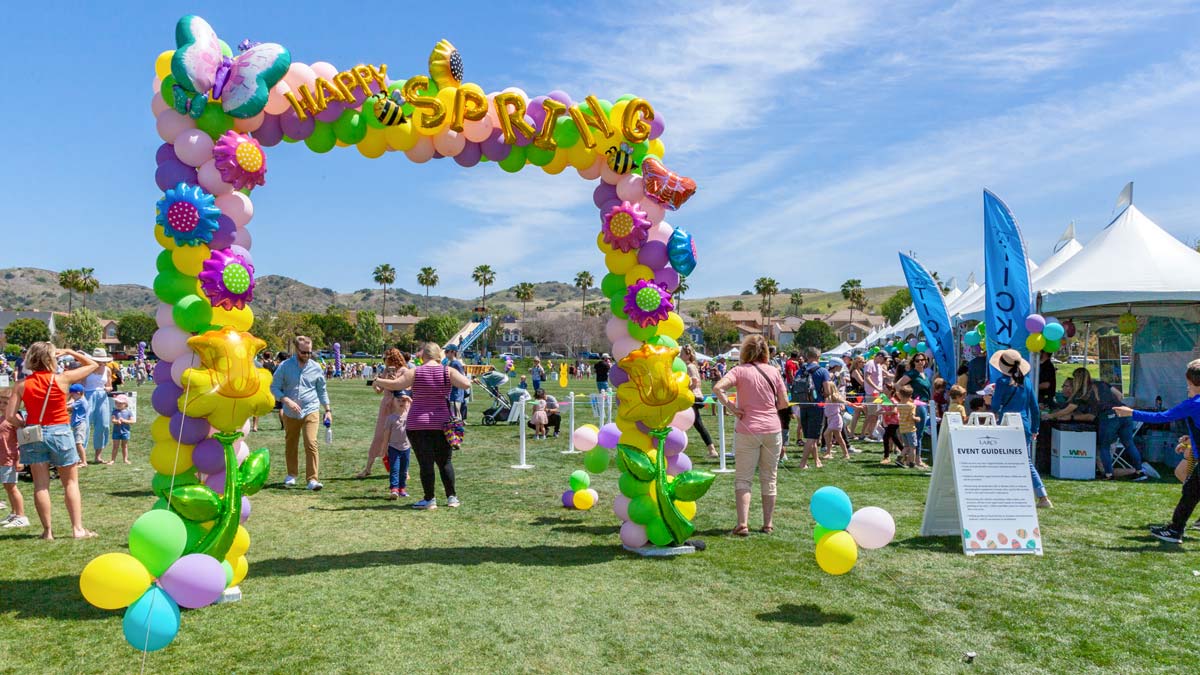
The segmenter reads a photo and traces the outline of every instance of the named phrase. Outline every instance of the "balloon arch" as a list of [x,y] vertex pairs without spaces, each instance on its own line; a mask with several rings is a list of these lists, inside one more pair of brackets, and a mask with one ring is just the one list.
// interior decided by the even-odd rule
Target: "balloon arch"
[[264,342],[250,334],[255,277],[249,224],[253,215],[252,190],[265,184],[267,147],[300,142],[319,154],[351,145],[368,159],[399,151],[416,164],[448,157],[465,168],[489,162],[513,174],[529,165],[555,175],[570,167],[586,180],[597,180],[593,199],[600,213],[599,246],[608,271],[601,285],[613,313],[606,330],[618,362],[609,374],[620,402],[615,426],[582,435],[589,470],[604,470],[614,449],[621,474],[614,509],[623,519],[621,541],[630,546],[681,544],[692,534],[695,502],[711,485],[713,475],[691,469],[684,450],[693,400],[676,342],[684,330],[671,294],[696,265],[691,235],[663,220],[694,194],[696,183],[664,167],[663,121],[645,99],[624,95],[612,103],[590,95],[578,102],[559,90],[531,98],[516,87],[486,94],[479,85],[463,81],[463,58],[448,41],[438,42],[429,59],[429,73],[393,81],[385,64],[340,69],[326,62],[299,64],[281,45],[243,41],[233,51],[200,16],[185,16],[176,24],[175,47],[157,57],[152,108],[160,138],[155,181],[164,194],[158,201],[153,235],[161,246],[153,288],[158,299],[153,406],[159,417],[151,424],[154,507],[135,521],[129,535],[129,553],[106,553],[88,563],[80,577],[81,592],[89,602],[104,609],[124,609],[124,635],[131,645],[146,652],[166,647],[178,632],[180,609],[211,605],[248,574],[250,497],[264,485],[270,468],[267,448],[251,451],[242,438],[250,417],[271,412],[270,374],[253,363]]

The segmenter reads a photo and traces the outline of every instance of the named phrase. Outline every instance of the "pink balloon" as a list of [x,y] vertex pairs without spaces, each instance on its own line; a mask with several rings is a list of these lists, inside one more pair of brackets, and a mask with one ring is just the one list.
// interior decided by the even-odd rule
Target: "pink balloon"
[[238,118],[234,118],[233,125],[235,130],[242,133],[250,133],[258,129],[262,124],[265,118],[265,111],[261,111],[256,115],[247,119]]
[[688,408],[675,415],[670,426],[685,432],[694,426],[695,420],[695,412],[693,408]]
[[311,69],[316,77],[320,77],[332,81],[339,72],[337,67],[327,62],[320,61],[310,65]]
[[152,99],[151,106],[153,116],[157,117],[162,111],[170,108],[170,107],[163,98],[160,91],[156,90]]
[[643,184],[643,180],[641,176],[630,173],[623,176],[616,186],[618,196],[623,200],[635,203],[644,198]]
[[651,228],[648,237],[649,241],[656,241],[664,243],[664,244],[668,242],[674,230],[670,225],[661,222]]
[[603,182],[615,186],[621,181],[623,175],[616,172],[611,169],[606,162],[602,163],[600,176]]
[[582,426],[574,430],[572,437],[573,448],[581,452],[586,452],[595,448],[598,442],[598,430],[590,426]]
[[280,115],[291,108],[290,102],[286,99],[285,95],[292,92],[291,88],[286,82],[280,81],[270,90],[269,94],[268,101],[264,108],[265,112],[272,115]]
[[453,157],[459,154],[465,146],[467,140],[465,136],[449,129],[434,136],[433,143],[436,151],[448,157]]
[[171,379],[178,386],[182,387],[182,373],[189,368],[198,367],[201,363],[199,357],[189,348],[184,356],[173,362],[171,366]]
[[641,342],[631,337],[616,341],[613,345],[613,356],[618,361],[622,358],[641,346]]
[[252,238],[248,229],[240,226],[236,231],[234,237],[234,245],[239,246],[247,250],[252,249]]
[[253,204],[248,196],[240,192],[235,192],[218,196],[215,201],[216,206],[226,215],[232,219],[238,228],[243,228],[249,223],[253,216]]
[[611,343],[615,343],[622,339],[630,338],[627,320],[616,317],[611,317],[606,324],[606,336]]
[[648,198],[644,197],[639,203],[642,207],[651,223],[662,223],[665,217],[665,208],[656,202]]
[[467,140],[472,142],[481,143],[490,136],[494,128],[492,118],[486,117],[476,121],[465,121],[463,134]]
[[173,319],[173,307],[164,303],[158,303],[156,310],[156,322],[159,328],[173,327],[176,325]]
[[421,136],[413,147],[403,152],[409,160],[415,163],[424,163],[433,158],[435,148],[432,140],[426,136]]
[[631,499],[621,494],[617,494],[613,503],[613,511],[615,515],[623,521],[629,521],[628,509]]
[[166,142],[170,143],[184,131],[190,129],[196,128],[195,120],[185,115],[181,115],[171,108],[165,109],[156,116],[156,130],[160,137]]
[[153,335],[151,343],[154,354],[159,358],[170,361],[174,361],[186,355],[190,351],[186,341],[192,336],[176,327],[172,326],[158,329]]
[[283,79],[293,91],[298,90],[300,86],[305,85],[311,90],[317,76],[312,67],[300,62],[292,62],[288,70]]
[[210,193],[216,196],[227,194],[234,191],[234,187],[231,184],[224,182],[218,170],[215,166],[215,160],[209,159],[208,161],[200,165],[198,171],[198,179],[200,186]]
[[627,521],[621,526],[620,533],[620,538],[623,544],[631,548],[640,548],[644,546],[648,543],[648,536],[644,526],[635,523],[631,521]]
[[179,134],[173,141],[174,149],[177,157],[186,164],[193,167],[198,167],[213,158],[212,154],[214,143],[208,134],[198,129],[187,129]]
[[603,158],[598,158],[589,168],[577,170],[580,177],[587,180],[593,180],[600,177],[602,169],[605,165]]
[[235,455],[239,465],[247,458],[250,452],[249,446],[243,441],[239,440],[235,446]]

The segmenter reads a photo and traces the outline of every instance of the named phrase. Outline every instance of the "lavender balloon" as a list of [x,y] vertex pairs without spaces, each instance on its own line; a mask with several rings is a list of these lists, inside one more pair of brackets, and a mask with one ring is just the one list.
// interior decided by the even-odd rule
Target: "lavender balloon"
[[686,454],[682,453],[669,457],[667,467],[667,475],[677,475],[680,473],[691,470],[692,466],[692,462]]
[[236,225],[233,220],[226,215],[222,214],[218,219],[218,230],[214,233],[211,241],[209,245],[211,249],[219,250],[230,247],[234,243],[237,232]]
[[488,138],[481,143],[481,148],[483,153],[488,159],[498,162],[504,160],[511,152],[511,147],[504,142],[502,132],[497,128]]
[[[667,267],[655,270],[655,281],[667,289],[668,291],[673,293],[679,286],[680,282],[680,276],[678,272],[671,267]],[[660,242],[647,242],[649,243],[658,243]]]
[[281,115],[276,115],[268,114],[264,116],[262,125],[252,133],[252,137],[256,140],[264,147],[272,147],[279,144],[284,136],[281,125]]
[[569,509],[573,509],[574,507],[573,503],[574,491],[570,490],[566,490],[562,495],[561,500],[564,507]]
[[173,188],[181,182],[196,185],[198,181],[196,169],[185,164],[177,159],[173,159],[160,164],[156,170],[155,175],[156,185],[163,191]]
[[661,136],[665,129],[665,124],[660,111],[656,110],[654,119],[650,121],[650,126],[649,139],[652,140]]
[[303,140],[312,134],[315,128],[315,121],[311,116],[302,121],[298,117],[294,110],[289,109],[281,116],[280,120],[281,128],[284,134],[291,138],[298,140]]
[[168,377],[160,382],[151,395],[151,405],[160,416],[169,417],[178,413],[178,398],[184,392],[170,378],[168,373]]
[[178,160],[172,144],[164,143],[157,149],[155,158],[156,164],[160,165],[171,160]]
[[251,514],[251,502],[249,498],[243,495],[242,498],[242,506],[240,519],[240,523],[243,524],[247,521]]
[[207,474],[213,474],[224,471],[225,467],[224,451],[220,443],[215,438],[207,438],[195,445],[192,455],[193,463],[200,472]]
[[594,190],[593,197],[594,204],[599,208],[611,201],[619,199],[615,186],[601,181]]
[[672,457],[681,453],[687,447],[687,433],[676,428],[671,427],[665,440],[664,452],[668,457]]
[[226,471],[221,471],[221,472],[208,475],[204,482],[210,488],[220,495],[224,494],[226,483]]
[[221,562],[209,555],[194,553],[179,558],[159,577],[158,582],[162,588],[178,605],[189,608],[198,608],[207,606],[219,599],[225,587],[225,573]]
[[542,106],[542,102],[548,97],[544,96],[539,96],[530,100],[527,107],[527,117],[533,121],[534,128],[540,130],[545,119],[546,115],[546,110]]
[[465,168],[469,168],[478,164],[482,157],[482,149],[480,143],[471,142],[467,142],[461,152],[453,158],[456,163]]
[[598,440],[597,444],[601,447],[609,449],[615,449],[619,441],[620,431],[615,423],[609,423],[602,426],[597,435]]
[[561,90],[553,90],[547,94],[546,98],[553,99],[562,103],[568,107],[572,106],[573,104],[572,100],[569,95]]
[[336,121],[347,107],[345,103],[338,101],[331,101],[326,109],[316,114],[316,119],[322,122],[329,123]]
[[343,367],[343,360],[341,347],[340,343],[335,342],[333,346],[334,356],[334,364],[335,374],[340,377]]
[[638,262],[648,267],[653,270],[658,270],[664,267],[668,264],[668,257],[667,246],[665,242],[657,241],[646,241],[638,251]]
[[155,382],[160,386],[164,383],[173,383],[171,379],[171,371],[172,363],[164,360],[159,360],[153,370],[152,376]]
[[207,437],[210,425],[205,419],[185,416],[181,413],[177,413],[170,418],[169,429],[172,437],[184,444],[191,445],[197,444]]

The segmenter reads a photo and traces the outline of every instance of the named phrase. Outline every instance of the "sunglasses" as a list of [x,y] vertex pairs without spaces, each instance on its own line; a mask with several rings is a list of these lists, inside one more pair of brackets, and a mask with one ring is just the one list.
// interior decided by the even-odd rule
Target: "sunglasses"
[[308,356],[312,355],[313,352],[311,350],[309,351],[299,351],[298,354],[301,355]]

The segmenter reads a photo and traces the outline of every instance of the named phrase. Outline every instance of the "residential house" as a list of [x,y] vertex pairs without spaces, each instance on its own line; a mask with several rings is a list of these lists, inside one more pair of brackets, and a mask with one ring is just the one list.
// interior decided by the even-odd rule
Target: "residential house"
[[840,341],[855,344],[864,339],[869,332],[886,323],[886,319],[882,316],[870,314],[860,311],[853,311],[847,308],[836,311],[822,318],[833,330]]
[[28,311],[0,311],[0,347],[8,345],[4,335],[4,330],[9,324],[18,319],[34,319],[42,322],[47,325],[50,336],[52,337],[57,333],[56,318],[63,315],[54,312]]
[[703,344],[703,331],[699,326],[697,321],[694,317],[687,313],[679,312],[679,315],[685,326],[684,333],[688,335],[695,344]]
[[817,314],[807,314],[799,316],[790,316],[775,320],[773,331],[776,336],[776,341],[781,349],[787,349],[793,346],[795,334],[804,323],[815,320],[819,321],[823,320],[824,316]]
[[405,316],[393,315],[389,315],[385,317],[376,317],[377,323],[379,323],[385,336],[385,341],[387,341],[387,337],[393,333],[411,333],[416,323],[417,323],[425,317],[403,315]]
[[[110,355],[123,353],[125,350],[117,336],[117,327],[118,321],[110,319],[100,319],[101,329],[102,330],[101,345]],[[136,346],[131,346],[131,351],[136,351]]]
[[716,312],[728,318],[736,325],[739,335],[739,342],[750,335],[766,335],[767,339],[773,341],[778,338],[773,334],[771,317],[767,317],[767,326],[764,327],[762,314],[755,310],[722,310]]
[[520,321],[513,320],[503,322],[496,347],[499,353],[511,353],[519,356],[532,357],[537,355],[537,346],[523,336]]

